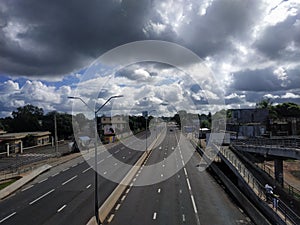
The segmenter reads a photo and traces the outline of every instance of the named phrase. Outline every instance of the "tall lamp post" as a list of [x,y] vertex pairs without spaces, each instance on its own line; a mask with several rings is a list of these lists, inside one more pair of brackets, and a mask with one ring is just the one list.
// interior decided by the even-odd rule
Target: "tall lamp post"
[[85,105],[94,113],[95,127],[95,139],[94,143],[95,153],[95,174],[94,172],[95,178],[94,176],[95,182],[95,183],[94,202],[95,204],[94,208],[95,212],[95,216],[97,224],[100,225],[100,221],[98,211],[98,193],[97,188],[98,190],[98,184],[97,163],[97,140],[98,136],[97,127],[97,114],[110,100],[114,98],[119,98],[124,96],[122,95],[114,95],[116,96],[111,96],[106,102],[97,109],[92,108],[80,97],[69,96],[68,98],[71,99],[77,99],[79,100]]

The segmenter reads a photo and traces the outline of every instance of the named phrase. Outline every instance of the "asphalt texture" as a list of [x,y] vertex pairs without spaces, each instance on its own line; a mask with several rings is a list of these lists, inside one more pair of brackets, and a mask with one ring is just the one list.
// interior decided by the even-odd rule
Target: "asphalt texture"
[[[94,165],[94,152],[92,151],[83,157],[79,157],[64,164],[58,166],[43,174],[25,186],[19,191],[12,196],[0,202],[0,224],[9,224],[14,225],[18,224],[27,225],[32,225],[53,224],[57,225],[61,224],[84,225],[94,214],[94,189],[95,191],[94,177],[95,173],[91,165]],[[131,166],[124,167],[124,165],[133,165],[144,151],[131,150],[139,148],[137,146],[133,147],[137,141],[133,138],[128,138],[126,146],[121,143],[114,146],[109,149],[99,149],[98,154],[98,167],[100,167],[98,178],[99,207],[114,189],[118,183],[110,181],[110,177],[116,180],[122,179],[127,173]],[[146,138],[144,134],[140,139]],[[148,139],[149,143],[154,140]]]
[[[182,224],[195,225],[205,225],[244,224],[248,225],[253,224],[250,220],[228,196],[222,188],[206,171],[200,172],[199,169],[200,156],[185,138],[181,136],[178,130],[174,128],[168,130],[168,134],[162,143],[154,149],[144,166],[141,170],[132,186],[128,188],[113,211],[108,219],[109,224],[114,225],[128,224],[133,225],[147,224],[172,225]],[[178,171],[172,176],[160,182],[145,186],[136,186],[140,179],[150,180],[159,172],[161,177],[168,176],[171,170]],[[166,160],[173,153],[176,159],[167,161]],[[151,165],[156,165],[152,171],[147,168]],[[169,164],[160,163],[165,161]],[[192,151],[189,155],[187,151]]]

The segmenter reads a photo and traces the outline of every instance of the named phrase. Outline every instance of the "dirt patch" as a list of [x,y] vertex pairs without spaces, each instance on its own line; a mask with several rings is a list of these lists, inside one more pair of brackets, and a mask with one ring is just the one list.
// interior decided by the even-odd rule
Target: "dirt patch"
[[[286,182],[295,188],[299,190],[300,190],[300,160],[287,160],[283,162],[284,172],[284,181]],[[266,162],[267,167],[270,168],[273,173],[273,177],[274,175],[274,162]]]

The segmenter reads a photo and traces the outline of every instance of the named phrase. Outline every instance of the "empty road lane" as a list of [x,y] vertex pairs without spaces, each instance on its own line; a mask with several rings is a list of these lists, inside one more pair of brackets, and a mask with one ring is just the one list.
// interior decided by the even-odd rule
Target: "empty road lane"
[[[108,219],[111,225],[117,225],[128,224],[132,225],[149,224],[174,225],[179,224],[211,225],[238,224],[252,224],[248,217],[242,213],[239,209],[229,198],[224,191],[206,171],[202,172],[198,171],[198,165],[200,161],[200,156],[195,152],[190,144],[185,137],[181,136],[179,131],[174,129],[169,129],[166,137],[163,142],[156,148],[153,151],[143,167],[138,174],[132,185],[124,194]],[[140,180],[151,180],[154,176],[166,177],[167,179],[151,185],[141,186],[135,186],[134,184],[140,184]],[[178,171],[174,175],[169,178],[170,170]],[[171,154],[175,155],[174,159],[166,160]],[[188,155],[187,151],[192,151]],[[191,158],[184,158],[189,156]]]

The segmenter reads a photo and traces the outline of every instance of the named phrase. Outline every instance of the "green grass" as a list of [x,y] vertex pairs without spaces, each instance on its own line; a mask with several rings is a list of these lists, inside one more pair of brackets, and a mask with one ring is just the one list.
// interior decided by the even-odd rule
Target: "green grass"
[[19,179],[15,178],[13,179],[12,179],[6,182],[4,182],[0,184],[0,190],[1,190],[13,183],[17,180]]

